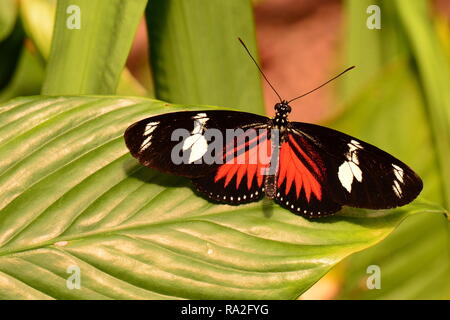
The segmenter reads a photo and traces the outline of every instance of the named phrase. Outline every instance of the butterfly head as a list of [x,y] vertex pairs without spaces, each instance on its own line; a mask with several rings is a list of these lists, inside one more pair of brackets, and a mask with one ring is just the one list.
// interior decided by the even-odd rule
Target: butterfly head
[[275,104],[275,109],[277,116],[285,116],[285,117],[291,112],[291,108],[288,103],[287,101],[283,100],[282,102]]
[[275,104],[275,116],[273,120],[276,127],[284,132],[284,130],[287,126],[288,122],[288,115],[291,111],[291,107],[289,105],[288,101],[283,100],[279,103]]

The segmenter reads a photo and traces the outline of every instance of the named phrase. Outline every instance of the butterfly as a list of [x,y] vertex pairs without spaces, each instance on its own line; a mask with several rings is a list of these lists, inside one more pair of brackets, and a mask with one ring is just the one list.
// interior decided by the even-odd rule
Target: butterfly
[[167,173],[189,178],[198,192],[215,202],[236,205],[257,201],[266,196],[295,214],[311,218],[323,217],[337,212],[344,206],[372,209],[386,209],[404,205],[415,199],[422,190],[423,184],[419,176],[408,166],[391,155],[372,145],[349,135],[326,127],[308,123],[288,121],[288,116],[291,111],[290,102],[312,92],[351,69],[350,68],[313,90],[289,101],[280,98],[280,102],[275,104],[275,118],[270,118],[252,113],[223,110],[186,111],[161,114],[136,122],[127,128],[124,135],[126,144],[131,153],[143,165]]

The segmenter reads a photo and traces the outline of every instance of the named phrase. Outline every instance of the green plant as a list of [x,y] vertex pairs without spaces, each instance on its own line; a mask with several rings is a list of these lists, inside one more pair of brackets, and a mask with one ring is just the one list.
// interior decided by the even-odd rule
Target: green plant
[[[17,66],[0,93],[3,102],[0,112],[0,298],[115,299],[134,298],[295,299],[346,257],[358,251],[365,250],[343,264],[341,298],[403,298],[430,297],[447,298],[450,286],[436,290],[436,283],[447,281],[449,262],[448,223],[443,214],[449,201],[448,186],[449,94],[444,91],[449,82],[448,56],[424,11],[426,1],[416,0],[417,6],[406,7],[404,0],[397,0],[383,7],[389,18],[385,23],[403,27],[400,36],[387,27],[389,35],[376,40],[371,46],[376,52],[376,60],[366,60],[356,44],[374,40],[356,32],[365,12],[358,1],[348,1],[351,34],[347,57],[361,61],[359,75],[344,86],[353,88],[353,94],[344,88],[345,110],[330,125],[381,146],[416,167],[426,183],[424,192],[418,200],[408,206],[381,212],[346,208],[337,216],[311,221],[264,202],[236,207],[212,204],[192,192],[187,180],[158,173],[141,166],[129,155],[122,138],[124,129],[134,121],[154,114],[179,110],[212,108],[216,105],[263,113],[260,78],[254,66],[248,63],[235,38],[242,36],[255,53],[255,38],[250,1],[190,1],[189,7],[184,0],[150,1],[145,12],[146,1],[60,0],[56,3],[50,0],[20,0],[18,10],[10,10],[7,18],[0,17],[0,25],[10,25],[5,34],[13,32],[12,21],[21,20],[26,37],[34,44],[21,47]],[[124,66],[138,22],[144,13],[147,19],[156,100],[145,97],[146,93]],[[358,287],[368,264],[381,264],[392,271],[383,296]],[[435,272],[416,286],[398,274],[406,268],[401,263],[413,263],[425,257]],[[66,29],[67,7],[75,4],[81,8],[82,26],[80,30]],[[67,268],[74,265],[81,269],[81,289],[69,290],[66,285]],[[37,9],[47,16],[56,11],[55,27],[40,27],[40,20],[33,14]],[[420,158],[408,142],[412,140],[423,148]],[[413,241],[422,241],[418,252],[406,246]],[[387,237],[406,218],[406,223],[379,245],[369,248]],[[385,252],[397,252],[402,260],[387,256]],[[38,94],[42,86],[42,95],[10,99],[21,95]],[[428,40],[429,52],[417,44]],[[393,119],[398,125],[394,128],[387,126]],[[32,73],[32,79],[23,76]]]

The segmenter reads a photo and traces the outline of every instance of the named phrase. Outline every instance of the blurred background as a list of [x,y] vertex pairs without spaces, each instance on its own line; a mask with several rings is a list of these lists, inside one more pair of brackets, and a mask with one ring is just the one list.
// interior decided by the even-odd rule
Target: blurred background
[[[252,4],[256,39],[257,56],[265,73],[283,97],[288,99],[310,90],[351,65],[357,65],[356,69],[315,93],[295,102],[290,120],[323,123],[374,144],[391,153],[410,165],[421,175],[425,185],[422,200],[437,202],[449,209],[450,194],[450,2],[446,0],[320,0],[254,0]],[[303,295],[300,299],[450,299],[450,253],[449,226],[446,217],[429,214],[421,214],[407,219],[391,236],[373,247],[346,259]],[[26,0],[8,1],[0,0],[0,101],[7,101],[15,97],[40,94],[45,78],[50,76],[45,68],[50,55],[56,0]],[[156,97],[170,102],[152,70],[160,66],[148,56],[158,54],[161,40],[150,33],[160,21],[153,22],[150,8],[138,27],[117,91],[119,95]],[[229,77],[238,77],[241,70],[255,67],[234,38],[227,42],[227,47],[236,46],[240,56],[228,70]],[[380,266],[382,274],[382,290],[367,290],[367,268],[370,264]],[[277,98],[267,85],[261,81],[263,92],[263,102],[267,114],[272,115]],[[381,9],[381,29],[367,29],[367,21],[372,14],[366,11],[373,3]],[[228,101],[196,99],[185,102],[234,106]],[[223,92],[224,96],[246,95],[244,84],[241,91]],[[209,50],[207,45],[196,50]],[[254,39],[244,39],[252,45]],[[208,24],[203,31],[208,33]],[[185,103],[174,98],[174,102]],[[215,60],[216,65],[223,62]]]
[[[276,89],[286,98],[292,97],[307,91],[327,80],[333,74],[348,67],[344,64],[338,65],[345,45],[346,27],[346,21],[345,17],[346,9],[344,1],[340,0],[254,0],[254,7],[257,41],[261,66],[268,77],[274,84]],[[335,92],[332,86],[321,89],[312,95],[307,96],[297,103],[298,108],[294,108],[291,117],[299,121],[315,122],[326,119],[334,114],[336,101]],[[148,44],[145,20],[141,21],[127,64],[130,70],[148,90],[152,87],[151,78],[148,66]],[[430,6],[433,14],[442,24],[449,23],[450,15],[450,2],[445,0],[430,1]],[[276,96],[267,84],[262,83],[264,90],[264,101],[267,114],[272,115],[274,104],[278,101]],[[249,59],[242,56],[242,64],[251,63]],[[360,68],[365,66],[356,66]]]

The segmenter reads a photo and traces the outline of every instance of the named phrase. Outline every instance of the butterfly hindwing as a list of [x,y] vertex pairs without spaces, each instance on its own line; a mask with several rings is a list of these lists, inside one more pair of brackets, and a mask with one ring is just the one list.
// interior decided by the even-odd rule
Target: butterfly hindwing
[[264,178],[266,171],[270,164],[271,156],[271,147],[270,132],[267,128],[267,125],[263,125],[258,129],[241,131],[233,139],[228,139],[223,150],[223,154],[222,163],[216,166],[215,170],[209,175],[196,179],[192,179],[194,184],[198,190],[214,201],[231,204],[239,204],[251,202],[261,199],[264,194]]
[[312,144],[303,137],[288,132],[280,146],[279,158],[277,176],[276,182],[277,186],[277,191],[275,201],[292,212],[299,215],[310,217],[319,217],[331,214],[339,210],[342,207],[332,199],[332,191],[327,184],[327,179],[328,169],[322,153]]
[[422,189],[422,182],[415,172],[402,162],[391,155],[370,144],[335,130],[321,126],[305,123],[291,122],[288,129],[289,135],[300,145],[306,141],[306,145],[312,148],[320,161],[318,162],[323,169],[324,175],[322,185],[324,189],[330,190],[329,196],[336,204],[373,209],[386,209],[404,205],[415,199]]

